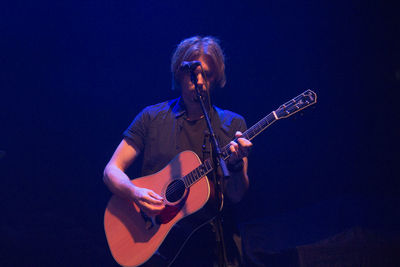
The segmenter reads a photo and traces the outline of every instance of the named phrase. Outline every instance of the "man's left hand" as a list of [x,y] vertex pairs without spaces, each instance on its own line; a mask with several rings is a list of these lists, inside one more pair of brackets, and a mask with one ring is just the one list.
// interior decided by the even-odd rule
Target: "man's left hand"
[[237,142],[233,141],[230,142],[230,147],[231,155],[228,161],[228,163],[233,165],[239,161],[243,158],[248,156],[250,148],[253,144],[248,140],[246,139],[241,137],[242,133],[238,130],[235,134],[236,139],[237,137]]

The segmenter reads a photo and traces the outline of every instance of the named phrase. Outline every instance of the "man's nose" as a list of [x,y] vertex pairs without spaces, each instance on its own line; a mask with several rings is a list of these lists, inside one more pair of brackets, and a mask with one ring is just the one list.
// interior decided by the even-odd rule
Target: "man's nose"
[[203,86],[205,82],[202,74],[200,73],[197,75],[198,83],[199,86]]

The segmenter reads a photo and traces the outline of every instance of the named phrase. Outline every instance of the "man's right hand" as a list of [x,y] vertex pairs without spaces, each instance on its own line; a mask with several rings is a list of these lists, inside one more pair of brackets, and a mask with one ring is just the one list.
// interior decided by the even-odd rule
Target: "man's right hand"
[[154,216],[158,214],[165,208],[164,199],[153,191],[149,189],[137,187],[136,186],[133,193],[134,196],[134,200],[138,207],[149,216]]

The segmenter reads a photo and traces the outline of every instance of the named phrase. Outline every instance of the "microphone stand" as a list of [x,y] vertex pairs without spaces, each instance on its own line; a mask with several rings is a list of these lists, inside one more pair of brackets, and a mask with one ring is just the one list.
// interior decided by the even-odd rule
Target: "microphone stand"
[[[224,180],[230,177],[228,169],[223,157],[218,141],[214,132],[212,128],[210,120],[209,115],[205,107],[203,96],[202,96],[198,87],[198,81],[197,76],[194,72],[195,69],[190,68],[190,74],[191,80],[195,87],[195,91],[200,103],[206,122],[209,131],[212,144],[213,155],[212,159],[215,167],[219,167],[222,172]],[[218,177],[217,172],[217,168],[213,168],[215,169],[215,195],[218,197],[217,214],[215,221],[215,225],[217,237],[218,251],[218,267],[226,267],[228,264],[226,253],[226,249],[224,239],[222,224],[222,220],[219,208],[221,206],[223,199],[219,197],[223,195],[223,182]],[[202,74],[205,83],[206,89],[209,90],[204,72],[201,63],[200,66]]]
[[[195,87],[195,91],[200,103],[204,116],[206,120],[207,127],[208,127],[211,139],[213,145],[213,149],[215,153],[214,155],[216,155],[216,159],[212,159],[215,161],[214,163],[221,168],[222,172],[224,178],[228,178],[230,177],[230,173],[229,172],[218,142],[215,134],[212,128],[209,116],[207,110],[206,110],[203,97],[200,92],[198,86],[198,82],[197,77],[194,73],[194,70],[190,70],[191,80]],[[203,78],[204,76],[204,72],[201,65],[200,65],[202,72]],[[207,87],[206,83],[205,84]]]

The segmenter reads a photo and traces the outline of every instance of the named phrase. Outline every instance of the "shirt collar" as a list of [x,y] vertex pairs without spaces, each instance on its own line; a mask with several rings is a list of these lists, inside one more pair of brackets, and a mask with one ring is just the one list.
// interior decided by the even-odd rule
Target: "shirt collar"
[[[176,99],[175,98],[176,104],[173,106],[172,111],[176,118],[180,117],[186,114],[186,110],[185,105],[183,101],[182,97],[180,97]],[[210,112],[210,116],[214,116],[214,113],[220,114],[223,111],[216,107],[217,106],[212,105],[212,111]]]
[[176,103],[172,109],[172,111],[174,114],[176,118],[182,116],[185,112],[186,114],[186,110],[184,105],[183,100],[180,96],[177,100],[176,98]]

